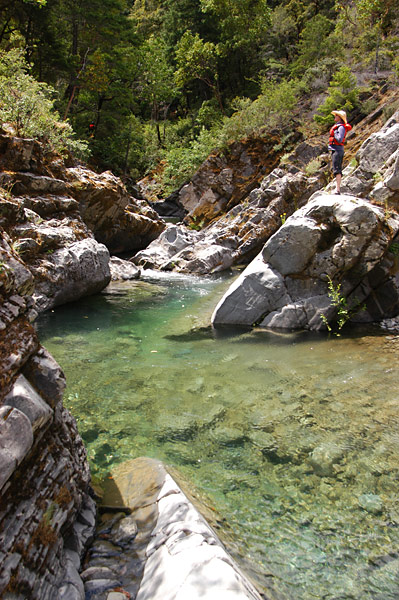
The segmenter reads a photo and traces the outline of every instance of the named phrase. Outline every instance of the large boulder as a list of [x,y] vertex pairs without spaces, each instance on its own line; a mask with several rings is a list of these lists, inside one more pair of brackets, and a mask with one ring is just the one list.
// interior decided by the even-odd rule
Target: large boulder
[[[95,600],[129,597],[133,589],[136,600],[262,600],[259,592],[226,550],[214,531],[160,462],[149,458],[137,458],[121,464],[114,470],[106,485],[103,510],[105,514],[98,531],[99,536],[87,555],[86,568],[82,575],[87,596]],[[104,592],[116,588],[120,591],[120,596]],[[122,511],[132,512],[126,517]],[[107,514],[107,508],[114,512]]]
[[[99,292],[106,287],[111,279],[109,263],[110,257],[107,248],[93,239],[85,239],[59,249],[50,254],[45,261],[40,261],[39,267],[30,266],[37,281],[33,295],[37,308],[41,311]],[[45,269],[45,277],[40,278],[40,273]]]
[[311,201],[287,220],[283,226],[268,240],[262,251],[232,285],[216,307],[212,319],[213,325],[232,324],[290,329],[305,328],[317,330],[325,327],[325,321],[333,321],[337,315],[337,307],[331,302],[331,286],[345,297],[349,307],[364,302],[366,309],[360,313],[360,320],[373,321],[399,313],[399,276],[393,251],[396,234],[399,230],[399,216],[388,216],[384,211],[367,201],[348,196],[333,196],[324,194]]
[[36,310],[41,311],[100,291],[110,282],[109,253],[106,247],[95,240],[78,214],[76,201],[70,198],[37,196],[38,197],[12,197],[1,204],[0,217],[0,228],[2,243],[0,254],[6,253],[6,267],[4,267],[4,284],[12,282],[19,290],[32,295],[36,300]]

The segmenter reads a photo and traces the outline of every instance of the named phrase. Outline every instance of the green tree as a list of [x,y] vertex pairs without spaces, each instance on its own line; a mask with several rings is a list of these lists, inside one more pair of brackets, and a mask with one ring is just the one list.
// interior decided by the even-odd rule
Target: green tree
[[177,69],[175,73],[175,77],[176,85],[182,87],[194,80],[199,80],[205,84],[212,92],[217,100],[221,111],[224,112],[223,104],[218,82],[219,78],[218,69],[218,48],[213,42],[204,42],[198,34],[193,34],[188,31],[182,37],[176,49],[176,57]]
[[349,112],[359,104],[359,89],[357,86],[357,81],[355,76],[347,66],[343,66],[333,77],[328,88],[328,95],[325,101],[314,116],[314,120],[318,123],[325,125],[329,124],[332,120],[331,111],[339,109]]
[[340,48],[339,44],[330,35],[334,28],[333,22],[321,14],[317,14],[307,22],[300,35],[300,39],[297,48],[299,54],[296,60],[292,64],[292,73],[295,75],[301,75],[310,67],[311,67],[323,58],[329,56],[336,55]]
[[271,12],[267,0],[200,0],[202,9],[205,13],[209,13],[218,19],[221,35],[221,42],[228,47],[241,47],[249,43],[255,43],[264,39],[267,29],[270,24],[270,16]]
[[178,92],[175,83],[173,70],[168,61],[167,53],[167,47],[164,41],[152,34],[143,45],[141,50],[142,66],[139,78],[139,91],[140,97],[147,101],[150,107],[151,113],[151,119],[154,123],[156,128],[159,145],[163,144],[160,128],[160,121],[167,118],[169,108],[173,100],[178,97]]
[[16,135],[31,137],[42,140],[49,146],[62,153],[67,149],[82,154],[86,152],[87,147],[83,142],[79,142],[74,139],[74,133],[69,123],[62,123],[58,114],[54,109],[54,90],[46,84],[39,82],[28,73],[28,67],[19,49],[8,52],[0,52],[0,120],[4,123],[8,123],[15,131]]

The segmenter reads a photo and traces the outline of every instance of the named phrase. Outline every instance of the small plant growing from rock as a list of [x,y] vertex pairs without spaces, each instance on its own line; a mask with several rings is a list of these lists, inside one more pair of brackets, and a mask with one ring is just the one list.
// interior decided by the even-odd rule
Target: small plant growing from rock
[[362,310],[365,310],[365,304],[361,305],[359,301],[355,298],[355,305],[351,308],[349,307],[347,299],[341,292],[341,283],[335,286],[330,276],[328,276],[328,295],[331,300],[331,304],[337,309],[336,329],[333,328],[328,321],[327,317],[323,314],[321,314],[321,319],[329,332],[337,336],[341,335],[339,332],[348,321],[357,313]]
[[389,252],[395,256],[399,256],[399,242],[394,242],[388,247]]
[[192,217],[192,221],[189,225],[189,227],[190,229],[198,231],[202,229],[205,223],[205,221],[204,220],[198,221],[198,218],[195,216]]
[[316,157],[318,158],[312,160],[306,165],[305,170],[306,175],[311,176],[312,176],[319,172],[322,166],[322,160],[320,157]]

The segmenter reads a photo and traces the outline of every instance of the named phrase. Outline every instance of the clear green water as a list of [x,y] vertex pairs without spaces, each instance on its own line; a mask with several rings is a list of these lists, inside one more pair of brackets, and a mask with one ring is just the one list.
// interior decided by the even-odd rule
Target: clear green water
[[158,458],[175,467],[209,498],[229,525],[229,531],[241,555],[250,562],[265,587],[274,586],[276,598],[292,600],[391,600],[399,598],[399,391],[398,355],[397,340],[365,333],[332,339],[308,333],[281,335],[260,331],[221,335],[202,328],[226,286],[226,281],[177,278],[148,282],[144,281],[115,286],[106,293],[46,313],[37,322],[41,340],[66,371],[68,385],[64,401],[77,419],[95,473],[102,475],[118,462],[144,455]]

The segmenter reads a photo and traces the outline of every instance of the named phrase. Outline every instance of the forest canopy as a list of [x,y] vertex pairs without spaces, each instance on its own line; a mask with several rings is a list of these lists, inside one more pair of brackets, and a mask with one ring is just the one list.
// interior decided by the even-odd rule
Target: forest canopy
[[[119,174],[136,179],[151,171],[156,171],[161,194],[167,194],[184,182],[212,150],[251,135],[266,135],[274,128],[288,130],[297,106],[307,98],[320,97],[323,103],[309,128],[327,126],[331,104],[350,110],[360,106],[359,75],[384,73],[388,77],[399,79],[399,21],[394,0],[0,0],[0,115],[3,122],[11,123],[17,133],[44,138],[59,149],[65,148],[90,157],[91,165],[100,169],[111,168]],[[16,96],[18,100],[18,115],[12,103]]]

